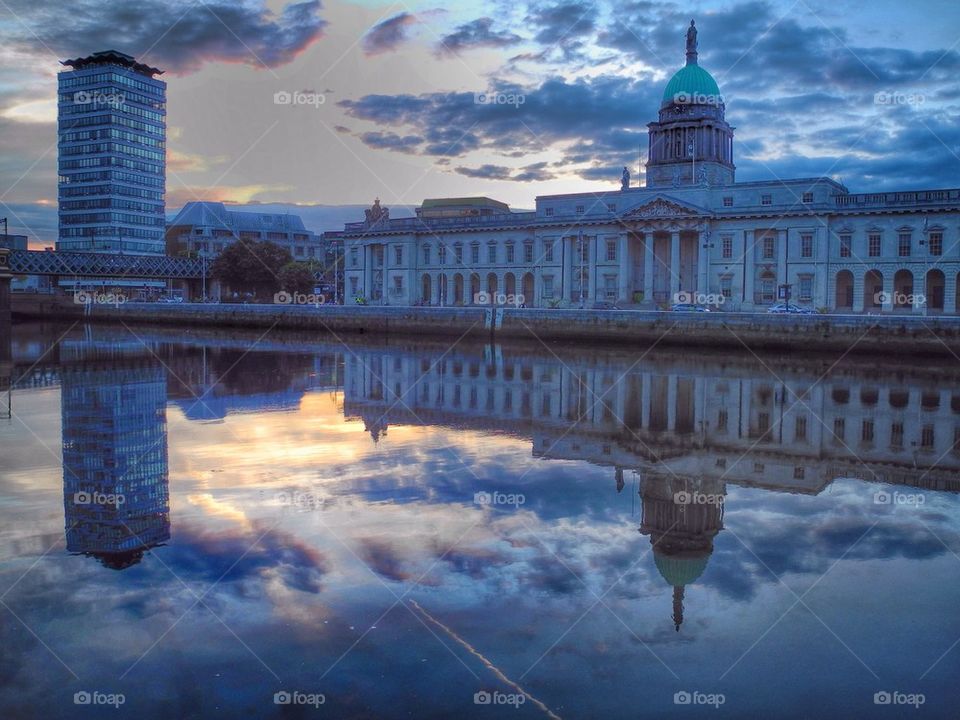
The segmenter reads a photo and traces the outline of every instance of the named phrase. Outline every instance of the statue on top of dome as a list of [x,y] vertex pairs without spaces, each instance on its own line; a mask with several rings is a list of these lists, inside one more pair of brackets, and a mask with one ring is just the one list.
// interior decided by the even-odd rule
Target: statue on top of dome
[[686,35],[686,51],[688,64],[696,64],[697,60],[697,38],[698,32],[695,26],[695,21],[692,19]]

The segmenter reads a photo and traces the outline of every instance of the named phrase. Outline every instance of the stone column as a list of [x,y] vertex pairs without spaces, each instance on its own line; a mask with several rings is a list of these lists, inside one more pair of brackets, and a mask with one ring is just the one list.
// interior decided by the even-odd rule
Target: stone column
[[744,276],[743,280],[744,296],[744,305],[748,307],[752,307],[754,303],[755,281],[755,234],[753,230],[744,230]]
[[[777,231],[777,262],[778,266],[777,271],[777,275],[780,284],[785,284],[790,282],[788,276],[788,260],[789,256],[788,251],[789,247],[787,230],[781,229]],[[791,287],[791,297],[795,289]],[[793,302],[792,296],[790,301]]]
[[668,376],[667,399],[667,430],[670,432],[676,432],[677,406],[677,399],[678,379],[677,375],[672,374]]
[[641,402],[642,428],[647,431],[650,425],[651,409],[651,376],[650,372],[643,372],[641,381],[642,393]]
[[710,292],[708,274],[709,252],[711,251],[703,246],[707,244],[708,237],[704,232],[697,231],[697,282],[696,291],[702,294],[706,294]]
[[829,274],[829,252],[825,241],[826,235],[825,228],[821,226],[816,229],[814,240],[814,255],[816,271],[814,282],[814,307],[830,307],[831,303],[828,296]]
[[864,297],[865,293],[864,282],[864,275],[862,272],[854,273],[854,289],[853,306],[852,311],[855,313],[862,313],[864,310]]
[[680,275],[680,234],[677,230],[671,233],[671,253],[669,283],[670,296],[667,303],[675,303],[674,296],[682,290]]
[[631,295],[632,285],[632,279],[631,275],[632,265],[630,261],[629,246],[629,236],[625,231],[619,234],[618,243],[618,259],[619,263],[618,284],[618,298],[620,302],[624,303],[632,301]]
[[893,308],[894,276],[896,270],[891,270],[883,273],[883,278],[882,282],[883,286],[884,300],[882,307],[882,312],[892,312]]
[[562,257],[562,268],[563,300],[568,304],[572,302],[573,257],[575,250],[575,240],[567,237],[561,237],[558,243]]
[[653,233],[648,231],[644,233],[644,263],[643,267],[644,285],[644,305],[651,307],[655,307],[654,294],[654,277],[655,259],[654,246],[655,248]]

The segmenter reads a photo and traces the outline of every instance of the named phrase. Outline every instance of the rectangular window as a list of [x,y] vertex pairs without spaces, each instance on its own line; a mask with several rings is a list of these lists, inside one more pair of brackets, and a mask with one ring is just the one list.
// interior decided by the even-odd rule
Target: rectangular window
[[728,411],[725,409],[720,409],[718,412],[717,427],[718,432],[726,432],[728,425]]
[[807,437],[807,420],[806,416],[797,416],[795,424],[795,441],[806,441]]
[[544,276],[542,280],[543,294],[544,298],[553,299],[554,295],[554,280],[553,276]]
[[798,295],[800,301],[812,301],[812,290],[813,278],[808,276],[799,278],[799,290]]
[[911,257],[912,243],[911,233],[907,232],[903,232],[898,234],[898,257]]
[[813,234],[805,233],[801,235],[801,257],[806,258],[812,258],[814,253],[813,252]]
[[775,250],[775,237],[767,235],[763,237],[762,251],[764,259],[770,259],[774,258]]
[[358,278],[354,277],[350,277],[350,283],[351,295],[356,296],[358,288]]
[[872,233],[868,235],[868,253],[869,257],[880,257],[881,253],[881,235],[878,233]]
[[583,214],[585,209],[583,205],[577,205],[575,209],[576,214]]
[[471,245],[471,263],[475,265],[480,263],[480,249],[479,245]]
[[506,247],[506,262],[511,264],[515,262],[515,246],[509,243]]
[[532,243],[524,243],[524,262],[529,264],[533,262],[533,258],[534,252]]
[[727,276],[720,278],[720,291],[724,298],[728,299],[732,299],[732,277]]
[[840,417],[834,419],[833,428],[833,434],[836,440],[841,442],[844,440],[845,432],[845,419]]
[[863,420],[862,424],[861,439],[862,443],[871,444],[874,442],[874,429],[875,429],[873,420]]
[[455,261],[458,265],[463,263],[463,250],[462,246],[458,245],[455,248]]
[[768,194],[761,195],[761,205],[768,206],[772,205],[772,195]]
[[728,259],[732,258],[733,252],[733,240],[732,236],[723,236],[721,239],[721,244],[722,256],[724,259]]
[[839,236],[839,256],[846,258],[851,257],[852,253],[852,236],[849,234],[843,234]]
[[943,235],[939,232],[930,233],[928,241],[929,253],[932,256],[941,256],[943,252]]
[[802,196],[802,204],[811,204],[814,200],[814,196],[812,192],[804,192]]
[[550,216],[554,215],[554,208],[550,207],[546,208],[545,209],[545,214],[546,216]]
[[896,422],[891,424],[891,436],[890,443],[892,447],[901,448],[903,445],[903,440],[904,430],[902,422]]
[[497,250],[496,245],[490,244],[492,245],[488,245],[488,263],[493,264],[497,263]]
[[553,262],[554,258],[554,240],[544,240],[544,256],[546,262]]
[[615,212],[616,210],[616,204],[614,203],[607,203],[607,208],[609,212]]
[[423,249],[423,262],[425,265],[429,265],[431,261],[431,251],[430,246],[424,244]]
[[395,264],[399,266],[403,264],[403,247],[398,245],[394,246]]
[[398,275],[393,276],[394,288],[397,294],[401,294],[403,290],[403,276]]
[[589,240],[585,238],[582,240],[578,241],[577,248],[577,255],[581,264],[589,264]]
[[921,447],[924,449],[933,449],[935,442],[935,432],[933,424],[926,424],[922,427],[921,436]]
[[617,295],[617,279],[615,275],[604,275],[604,289],[606,300],[615,300]]
[[350,252],[350,261],[351,267],[358,267],[358,252],[356,248],[352,248]]
[[438,261],[440,265],[446,264],[447,250],[446,246],[441,244],[438,249]]
[[606,260],[609,262],[616,261],[617,257],[617,242],[613,240],[608,240],[606,243]]
[[733,197],[731,196],[727,196],[723,197],[723,207],[733,207]]

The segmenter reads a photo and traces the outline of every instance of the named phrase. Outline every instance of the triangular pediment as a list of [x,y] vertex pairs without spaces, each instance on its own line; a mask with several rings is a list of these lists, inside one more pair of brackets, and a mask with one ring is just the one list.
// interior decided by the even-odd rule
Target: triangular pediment
[[708,216],[712,214],[706,209],[692,204],[682,202],[674,198],[663,195],[658,195],[623,214],[622,218],[663,218]]

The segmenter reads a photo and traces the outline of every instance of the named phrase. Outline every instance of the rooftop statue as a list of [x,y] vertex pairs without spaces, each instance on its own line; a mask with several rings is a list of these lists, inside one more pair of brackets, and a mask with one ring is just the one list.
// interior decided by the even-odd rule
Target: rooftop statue
[[385,207],[381,207],[379,197],[377,197],[374,202],[371,208],[365,210],[366,222],[368,224],[374,224],[381,221],[385,221],[389,219],[389,209]]
[[625,190],[629,189],[630,179],[630,173],[627,167],[625,165],[623,171],[621,178],[621,190]]

